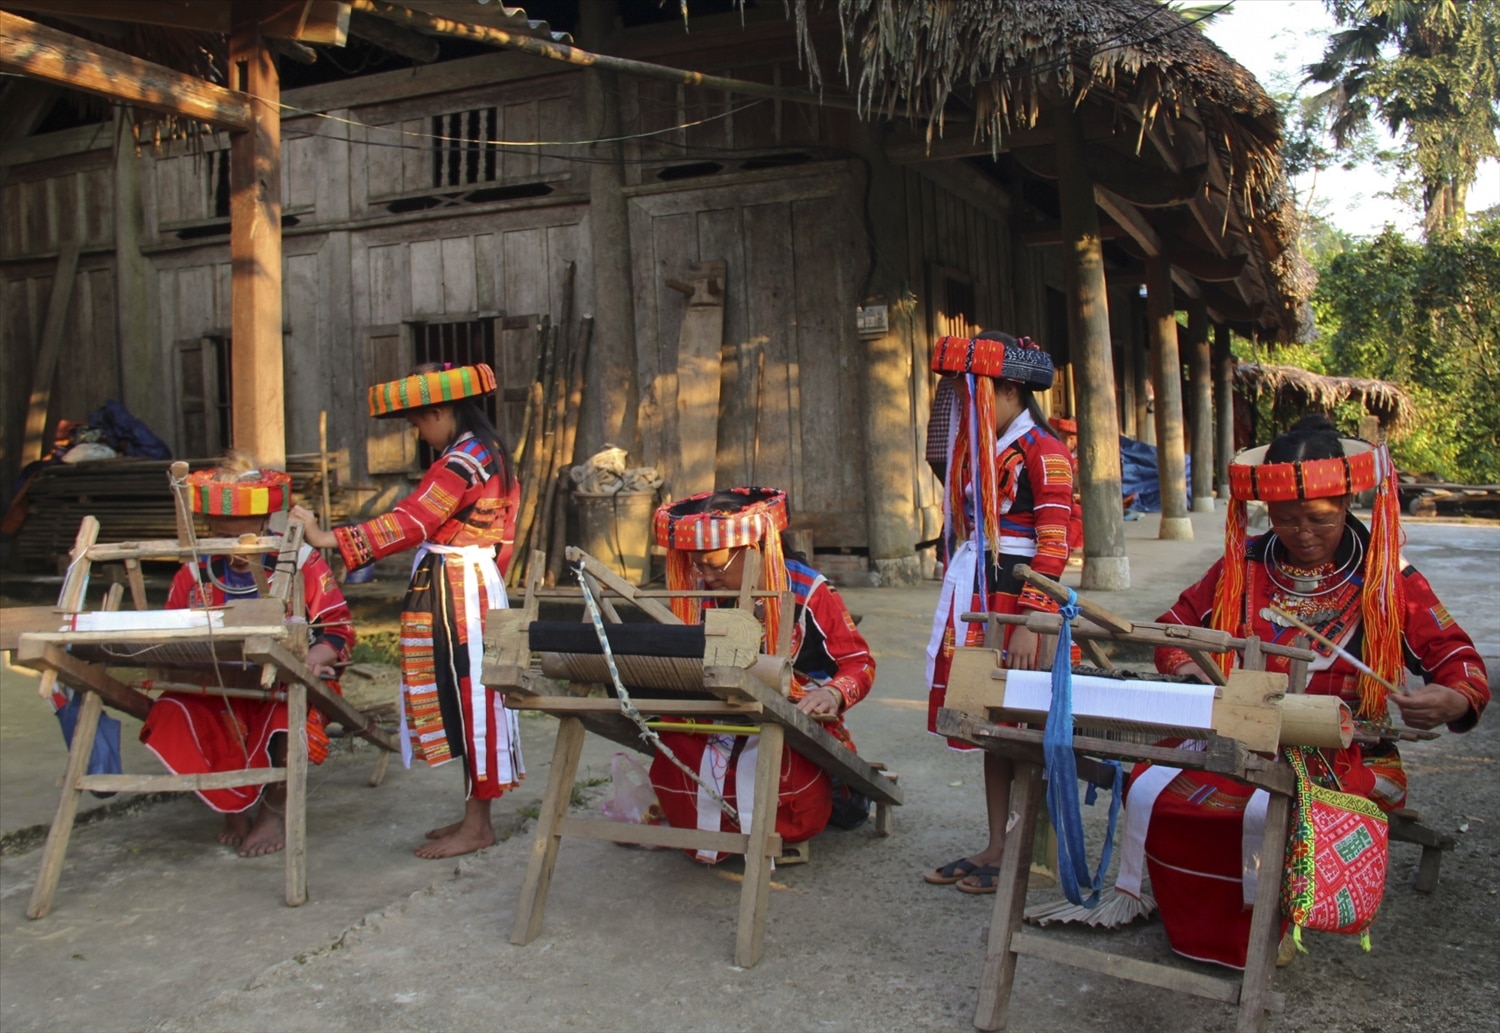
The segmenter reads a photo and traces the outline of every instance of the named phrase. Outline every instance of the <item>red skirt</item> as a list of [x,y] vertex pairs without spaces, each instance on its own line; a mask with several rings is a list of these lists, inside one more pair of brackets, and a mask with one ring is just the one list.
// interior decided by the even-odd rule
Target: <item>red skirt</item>
[[[742,788],[752,788],[759,737],[715,736],[662,732],[660,737],[677,758],[694,771],[745,818],[744,809],[759,806]],[[798,843],[812,838],[827,827],[832,808],[832,785],[828,775],[806,758],[790,748],[783,750],[778,791],[775,831],[785,843]],[[652,785],[667,821],[674,827],[715,831],[742,832],[741,823],[732,819],[678,767],[658,753],[649,769]],[[688,850],[689,856],[706,863],[716,863],[730,854]]]
[[[287,731],[287,706],[284,702],[207,696],[168,692],[153,703],[140,733],[140,740],[174,774],[181,775],[266,769],[273,766],[269,748],[271,736]],[[236,813],[250,808],[261,795],[261,785],[195,791],[208,806],[222,813]],[[322,714],[309,707],[307,725],[309,760],[318,765],[327,757],[328,740]]]

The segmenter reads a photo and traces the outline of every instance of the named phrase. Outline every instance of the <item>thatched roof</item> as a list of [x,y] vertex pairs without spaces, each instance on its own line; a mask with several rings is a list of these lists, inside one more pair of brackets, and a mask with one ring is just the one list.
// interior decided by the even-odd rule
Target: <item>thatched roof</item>
[[[1036,126],[1054,99],[1064,96],[1106,110],[1116,124],[1142,135],[1159,122],[1170,136],[1201,134],[1204,148],[1217,159],[1222,185],[1263,269],[1269,274],[1277,320],[1289,333],[1316,281],[1296,249],[1297,221],[1280,166],[1281,122],[1274,104],[1252,75],[1196,30],[1185,17],[1152,0],[965,0],[961,2],[916,2],[912,0],[838,0],[843,36],[843,70],[869,115],[888,115],[904,103],[926,116],[928,133],[941,132],[944,106],[951,98],[973,109],[976,138],[1001,143],[1007,134]],[[821,0],[794,0],[803,49],[816,78],[822,74],[806,23]]]
[[1271,391],[1284,400],[1301,407],[1329,410],[1346,401],[1357,400],[1368,413],[1378,417],[1387,434],[1398,435],[1408,429],[1416,415],[1415,407],[1409,395],[1399,386],[1382,380],[1320,375],[1293,366],[1239,363],[1235,373],[1236,383],[1254,393]]

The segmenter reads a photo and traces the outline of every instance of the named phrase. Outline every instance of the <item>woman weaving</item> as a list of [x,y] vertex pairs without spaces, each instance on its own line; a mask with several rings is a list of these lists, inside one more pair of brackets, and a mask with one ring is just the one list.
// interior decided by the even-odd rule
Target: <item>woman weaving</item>
[[[794,594],[792,613],[782,614],[780,599],[763,599],[756,604],[756,614],[765,628],[764,649],[774,650],[783,621],[791,621],[792,683],[788,698],[805,714],[826,722],[822,727],[851,750],[855,749],[841,715],[871,691],[876,666],[842,599],[802,555],[784,556],[780,533],[787,525],[786,494],[770,488],[736,488],[694,496],[660,508],[654,518],[656,541],[668,550],[667,583],[672,590],[738,591],[743,587],[748,553],[755,552],[761,559],[757,588]],[[675,827],[730,831],[749,828],[749,793],[736,790],[753,785],[758,736],[689,734],[664,731],[660,737],[676,756],[741,813],[737,829],[715,802],[665,756],[657,755],[649,774],[666,819]],[[868,815],[868,800],[838,784],[808,759],[787,748],[782,760],[776,830],[786,844],[802,843],[823,830],[831,820],[841,827],[854,827]],[[673,611],[690,625],[699,622],[702,608],[716,606],[717,599],[673,598]],[[695,858],[712,864],[726,855],[700,850]]]
[[[1288,615],[1339,645],[1343,653],[1314,642],[1318,657],[1310,666],[1308,693],[1341,695],[1366,730],[1390,728],[1388,703],[1394,703],[1406,725],[1423,730],[1443,725],[1458,733],[1474,727],[1490,698],[1486,670],[1468,635],[1454,622],[1424,577],[1402,561],[1394,474],[1385,448],[1340,437],[1325,417],[1305,417],[1270,445],[1242,453],[1230,467],[1231,503],[1224,556],[1158,620],[1289,644],[1301,633]],[[1187,956],[1243,969],[1251,921],[1242,882],[1241,824],[1254,820],[1250,788],[1203,772],[1145,774],[1139,767],[1132,780],[1128,807],[1148,825],[1143,847],[1157,903],[1174,950]],[[1320,784],[1368,798],[1387,811],[1403,806],[1408,783],[1395,742],[1387,738],[1308,755],[1309,775]],[[1203,674],[1182,650],[1163,648],[1156,652],[1156,666],[1165,673]],[[1246,540],[1245,515],[1248,500],[1265,501],[1271,524],[1268,533]],[[1369,530],[1349,511],[1354,492],[1378,489]],[[1402,666],[1422,679],[1422,685],[1396,695],[1350,660],[1351,656],[1398,687],[1404,680]],[[1127,832],[1125,867],[1142,848]],[[1285,672],[1288,659],[1267,655],[1267,668]]]

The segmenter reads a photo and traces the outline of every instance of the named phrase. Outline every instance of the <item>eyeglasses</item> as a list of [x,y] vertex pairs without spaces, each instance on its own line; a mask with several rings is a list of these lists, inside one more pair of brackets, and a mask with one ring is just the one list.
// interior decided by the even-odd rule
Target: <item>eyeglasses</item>
[[740,555],[744,552],[744,547],[727,549],[729,555],[721,565],[717,565],[707,562],[707,557],[713,553],[709,552],[697,553],[689,555],[689,562],[691,566],[702,574],[724,574],[732,567]]
[[1271,521],[1269,526],[1280,535],[1287,537],[1294,535],[1305,534],[1320,536],[1341,528],[1343,524],[1343,515],[1339,514],[1328,519],[1304,521]]

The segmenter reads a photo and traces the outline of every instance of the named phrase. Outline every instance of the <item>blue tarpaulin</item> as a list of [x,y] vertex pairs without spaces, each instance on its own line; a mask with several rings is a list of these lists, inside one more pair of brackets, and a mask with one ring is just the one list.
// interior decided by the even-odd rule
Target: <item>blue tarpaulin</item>
[[[1156,447],[1121,435],[1120,442],[1122,473],[1122,495],[1127,498],[1134,493],[1136,497],[1129,509],[1141,512],[1161,512],[1161,498]],[[1185,456],[1188,498],[1191,505],[1191,455]]]

